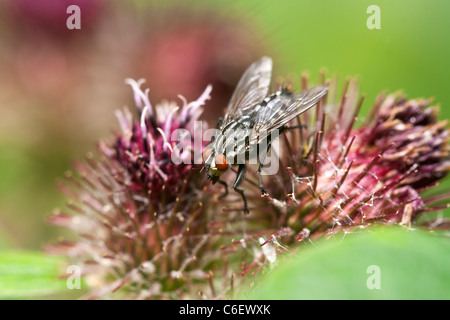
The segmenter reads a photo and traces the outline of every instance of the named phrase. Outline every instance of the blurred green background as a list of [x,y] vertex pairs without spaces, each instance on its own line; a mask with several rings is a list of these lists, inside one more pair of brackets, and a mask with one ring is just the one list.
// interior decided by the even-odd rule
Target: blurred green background
[[[131,90],[122,82],[126,77],[147,78],[151,100],[155,102],[164,97],[175,100],[178,93],[192,99],[199,95],[208,82],[213,82],[215,95],[208,104],[205,116],[211,123],[221,112],[239,75],[252,60],[264,54],[273,56],[275,66],[274,75],[299,77],[303,71],[309,71],[313,81],[323,67],[329,75],[338,74],[341,79],[348,75],[360,77],[361,92],[368,94],[361,114],[366,114],[378,93],[384,90],[390,92],[402,89],[410,97],[433,97],[441,107],[440,119],[450,118],[450,91],[447,87],[450,68],[449,18],[450,1],[351,1],[347,0],[283,1],[230,0],[224,1],[81,1],[82,29],[68,31],[65,26],[66,13],[50,10],[55,1],[17,1],[25,5],[11,5],[12,1],[3,0],[0,6],[0,249],[16,249],[39,250],[47,243],[67,234],[62,230],[47,225],[45,219],[55,207],[63,207],[65,199],[56,188],[55,181],[68,170],[72,159],[80,159],[89,151],[94,151],[97,140],[112,137],[111,130],[117,127],[113,111],[126,105],[132,106]],[[367,7],[374,4],[381,8],[381,30],[369,30],[365,24],[368,18]],[[447,178],[442,187],[450,188]]]

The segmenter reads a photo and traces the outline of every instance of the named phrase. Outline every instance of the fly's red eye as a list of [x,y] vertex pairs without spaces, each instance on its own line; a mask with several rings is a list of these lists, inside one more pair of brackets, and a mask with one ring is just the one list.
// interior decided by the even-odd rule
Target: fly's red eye
[[206,162],[211,154],[212,150],[210,149],[205,149],[202,155],[203,162],[206,163]]
[[217,155],[215,158],[215,165],[218,170],[223,172],[227,170],[228,169],[228,165],[226,159],[223,155]]

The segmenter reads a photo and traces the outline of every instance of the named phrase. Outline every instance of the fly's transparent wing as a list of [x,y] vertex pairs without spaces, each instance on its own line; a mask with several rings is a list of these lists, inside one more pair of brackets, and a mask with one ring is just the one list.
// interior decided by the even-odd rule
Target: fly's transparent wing
[[233,94],[227,107],[226,114],[224,119],[223,126],[232,120],[249,113],[254,106],[262,101],[267,95],[271,79],[272,65],[272,59],[268,57],[262,57],[261,59],[253,63],[245,72],[241,78]]
[[306,111],[315,105],[325,96],[328,91],[328,86],[324,85],[320,85],[300,92],[294,95],[293,102],[284,109],[282,108],[273,118],[266,122],[267,130],[270,130],[274,128],[279,128],[285,125],[290,121]]
[[280,128],[315,105],[324,97],[328,90],[328,86],[321,85],[297,93],[288,98],[282,95],[268,102],[264,107],[260,107],[253,117],[255,120],[255,126],[249,143],[257,143],[269,135],[271,130]]

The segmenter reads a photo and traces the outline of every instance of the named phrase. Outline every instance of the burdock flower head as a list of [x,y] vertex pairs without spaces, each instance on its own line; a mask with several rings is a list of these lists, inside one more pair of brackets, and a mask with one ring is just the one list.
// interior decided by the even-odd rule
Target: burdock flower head
[[[305,201],[307,196],[318,206],[307,214],[302,210],[302,223],[306,223],[311,230],[338,229],[344,226],[362,226],[378,221],[389,223],[398,222],[408,225],[422,213],[428,210],[426,202],[421,196],[421,191],[433,186],[436,181],[445,176],[450,168],[448,153],[448,132],[445,127],[447,123],[437,121],[437,107],[430,107],[431,100],[419,99],[407,100],[402,94],[379,95],[374,107],[364,123],[358,128],[353,127],[364,97],[358,97],[356,82],[351,82],[346,87],[344,96],[336,104],[329,98],[318,111],[318,130],[314,133],[316,140],[313,153],[308,157],[310,170],[309,175],[293,175],[302,186],[307,179],[306,188],[299,186],[305,193],[297,199]],[[335,80],[330,85],[336,91]]]
[[[242,274],[254,273],[268,263],[274,262],[278,254],[306,239],[311,240],[323,235],[349,232],[378,223],[391,224],[396,223],[408,227],[412,227],[422,213],[442,209],[446,207],[430,206],[433,202],[448,198],[448,193],[426,198],[422,191],[436,186],[439,180],[447,174],[450,168],[447,122],[438,120],[436,106],[431,106],[431,99],[407,99],[401,92],[388,95],[380,94],[366,120],[357,127],[357,116],[364,99],[358,92],[358,84],[354,79],[345,81],[342,95],[338,95],[337,78],[321,82],[329,86],[328,95],[318,103],[315,111],[306,112],[293,122],[302,129],[291,130],[279,139],[283,147],[279,158],[280,168],[278,173],[266,180],[265,186],[269,195],[261,198],[255,171],[247,177],[246,190],[254,190],[249,196],[252,215],[249,219],[254,229],[246,228],[244,233],[235,234],[231,243],[222,249],[227,252],[239,252],[244,244],[246,248],[254,248],[243,263]],[[302,80],[303,89],[308,87],[307,77]],[[235,223],[229,229],[240,230]]]
[[[148,98],[148,89],[144,93],[140,88],[142,80],[137,82],[128,78],[126,82],[132,86],[140,122],[135,122],[127,109],[123,112],[118,111],[117,115],[122,130],[112,147],[101,143],[101,149],[108,157],[117,161],[126,172],[127,186],[130,190],[147,196],[153,207],[164,207],[179,195],[186,182],[187,178],[191,173],[191,165],[194,161],[194,154],[202,153],[202,144],[195,145],[193,141],[201,141],[202,137],[198,135],[198,130],[194,130],[194,124],[198,119],[202,111],[202,106],[209,97],[212,87],[208,86],[202,95],[195,101],[188,104],[182,96],[183,105],[181,109],[175,103],[165,103],[154,108]],[[176,135],[181,134],[183,129],[192,134],[186,139],[180,139],[181,145],[177,145],[174,152]]]
[[[88,155],[87,161],[74,163],[77,175],[66,174],[66,181],[60,184],[61,190],[72,199],[67,205],[72,214],[56,212],[50,219],[53,224],[71,228],[78,232],[82,240],[75,242],[64,242],[49,248],[54,251],[68,254],[82,270],[93,290],[88,297],[97,297],[116,292],[119,288],[122,295],[140,298],[177,298],[197,296],[199,289],[193,284],[208,281],[210,276],[204,266],[214,259],[213,255],[201,255],[202,259],[197,258],[210,239],[206,233],[206,215],[202,202],[205,196],[201,191],[201,185],[192,175],[192,156],[195,151],[193,125],[201,113],[202,106],[209,97],[211,86],[195,101],[188,103],[181,96],[182,106],[167,102],[154,106],[149,101],[148,92],[140,89],[141,82],[127,79],[133,90],[138,116],[137,122],[128,110],[116,112],[121,130],[113,141],[99,143],[100,160]],[[174,141],[172,136],[182,129],[193,134],[187,138]],[[203,146],[199,144],[200,154]]]

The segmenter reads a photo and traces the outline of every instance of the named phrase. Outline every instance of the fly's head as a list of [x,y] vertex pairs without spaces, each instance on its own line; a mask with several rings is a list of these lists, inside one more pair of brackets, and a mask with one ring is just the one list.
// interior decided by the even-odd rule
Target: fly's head
[[220,175],[227,171],[229,166],[225,156],[221,154],[216,154],[215,150],[206,148],[204,152],[202,156],[203,156],[204,166],[202,170],[205,169],[207,170],[207,179],[212,181],[212,184],[215,184],[220,179]]

